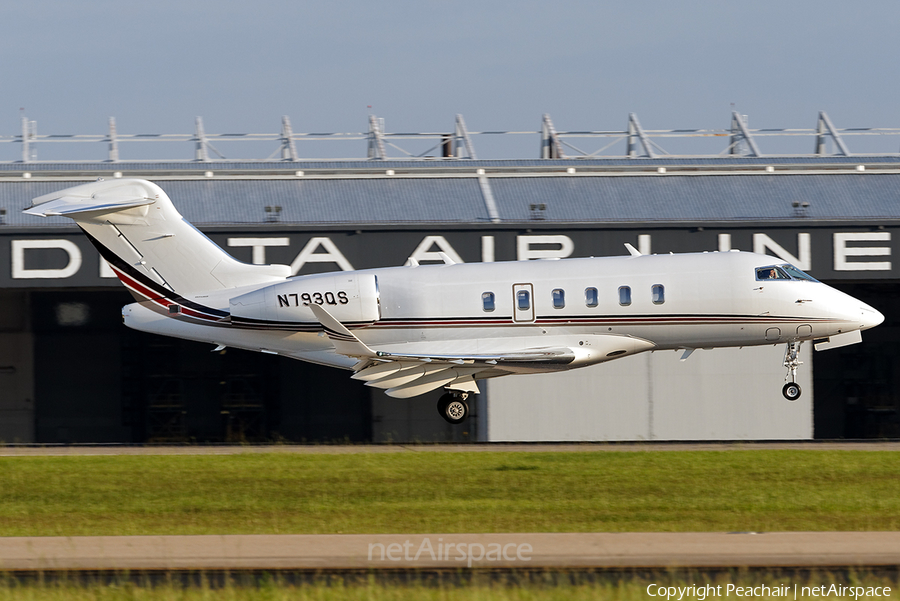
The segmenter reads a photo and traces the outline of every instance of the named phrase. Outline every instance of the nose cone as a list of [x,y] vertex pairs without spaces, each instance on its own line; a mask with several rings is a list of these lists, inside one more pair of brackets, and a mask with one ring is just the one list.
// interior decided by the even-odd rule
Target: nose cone
[[880,324],[884,321],[884,315],[868,305],[862,304],[860,307],[860,318],[861,330],[866,330],[874,327]]
[[831,288],[828,292],[830,296],[823,295],[822,300],[831,308],[832,316],[853,329],[859,331],[871,329],[884,322],[885,317],[882,313],[864,302],[845,293]]

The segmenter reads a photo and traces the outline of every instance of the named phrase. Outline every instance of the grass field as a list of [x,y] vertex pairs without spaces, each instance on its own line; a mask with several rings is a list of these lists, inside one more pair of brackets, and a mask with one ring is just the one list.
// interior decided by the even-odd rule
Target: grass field
[[537,600],[584,601],[603,599],[614,601],[634,601],[647,598],[642,586],[638,583],[620,586],[611,584],[511,587],[483,585],[451,587],[361,585],[342,585],[282,586],[206,588],[119,586],[92,586],[88,587],[47,585],[9,588],[0,586],[0,601],[316,601],[399,601],[404,600],[427,601],[527,601]]
[[311,454],[263,454],[167,456],[45,457],[0,458],[0,536],[291,533],[405,533],[512,532],[900,530],[900,453],[878,451],[772,450],[714,451],[511,453],[506,452]]
[[37,586],[17,588],[0,588],[0,601],[358,601],[530,601],[534,600],[563,601],[594,601],[599,599],[613,601],[635,601],[649,599],[640,585],[595,585],[548,587],[519,587],[511,588],[484,586],[472,586],[441,588],[394,586],[306,586],[302,587],[278,586],[255,588],[239,588],[209,589],[165,587],[105,586],[77,587]]
[[[532,582],[519,584],[480,582],[438,585],[424,582],[385,585],[377,583],[348,584],[339,582],[293,585],[269,581],[257,586],[189,587],[168,584],[145,586],[128,583],[113,585],[77,585],[54,583],[20,585],[0,584],[0,601],[356,601],[533,601],[537,600],[560,601],[665,601],[665,587],[677,587],[669,601],[716,601],[723,598],[739,598],[734,589],[726,589],[727,585],[755,588],[753,598],[783,601],[793,596],[766,595],[760,585],[767,585],[771,591],[782,584],[791,589],[796,581],[798,588],[798,601],[820,601],[825,595],[804,594],[804,586],[829,586],[835,583],[857,587],[879,587],[883,596],[871,597],[860,595],[858,599],[900,600],[896,579],[864,574],[835,575],[827,572],[816,572],[794,580],[786,577],[762,574],[726,575],[714,578],[674,578],[663,575],[660,581],[641,578],[575,583],[556,577],[547,582]],[[715,596],[702,589],[705,585],[720,588]],[[853,599],[852,595],[830,595],[830,599]],[[883,586],[892,589],[885,596]]]

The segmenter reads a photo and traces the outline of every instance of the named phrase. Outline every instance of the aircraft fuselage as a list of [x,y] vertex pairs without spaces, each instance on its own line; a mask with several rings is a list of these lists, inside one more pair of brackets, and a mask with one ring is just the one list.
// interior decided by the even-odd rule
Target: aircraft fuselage
[[[489,352],[512,351],[543,346],[590,346],[592,336],[621,336],[649,342],[639,350],[659,350],[762,345],[827,338],[880,323],[880,313],[861,302],[820,282],[792,279],[757,280],[756,269],[783,264],[775,257],[740,252],[706,253],[402,267],[367,270],[353,273],[374,275],[377,286],[377,319],[352,331],[367,344],[387,351],[456,353],[482,349]],[[142,302],[125,308],[126,324],[137,329],[297,357],[336,367],[350,368],[356,361],[335,353],[329,340],[318,335],[321,327],[305,309],[301,292],[277,309],[296,320],[266,320],[238,329],[173,320],[157,312],[141,311]],[[295,277],[288,281],[303,285],[313,303],[341,306],[339,273]],[[203,301],[227,311],[233,290],[217,299],[205,294]],[[575,363],[592,364],[628,353],[585,357]],[[552,371],[561,366],[533,366],[525,371]],[[493,304],[487,303],[486,294],[493,294]]]

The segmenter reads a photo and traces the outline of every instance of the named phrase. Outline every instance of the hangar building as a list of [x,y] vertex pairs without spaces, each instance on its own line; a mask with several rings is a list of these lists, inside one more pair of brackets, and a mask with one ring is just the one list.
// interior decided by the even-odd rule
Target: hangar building
[[[464,130],[443,138],[444,158],[394,160],[383,155],[382,136],[369,135],[371,158],[364,160],[300,160],[293,149],[280,160],[225,161],[199,154],[194,161],[122,161],[116,156],[104,161],[37,161],[29,157],[0,164],[0,440],[7,442],[289,441],[728,440],[900,437],[900,359],[898,355],[900,271],[893,258],[900,218],[900,158],[897,154],[764,156],[744,136],[745,152],[705,158],[660,157],[648,147],[624,157],[565,157],[558,136],[545,117],[543,159],[476,160]],[[863,344],[813,354],[805,344],[799,382],[805,394],[793,404],[781,397],[783,345],[697,352],[682,362],[678,353],[648,353],[561,374],[505,377],[486,383],[466,425],[450,427],[434,411],[435,395],[397,401],[349,379],[348,373],[273,356],[228,349],[217,352],[205,345],[134,332],[121,325],[120,307],[132,300],[79,230],[64,218],[40,219],[22,214],[32,198],[100,177],[140,177],[159,183],[185,218],[241,261],[290,264],[296,274],[400,265],[413,256],[421,263],[442,261],[441,252],[459,262],[621,255],[629,242],[645,253],[751,250],[780,257],[881,310],[886,323],[864,334]]]

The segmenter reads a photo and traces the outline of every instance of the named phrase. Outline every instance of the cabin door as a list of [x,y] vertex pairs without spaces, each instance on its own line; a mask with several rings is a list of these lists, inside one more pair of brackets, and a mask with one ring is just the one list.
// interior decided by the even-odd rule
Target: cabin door
[[513,322],[522,323],[534,322],[535,316],[533,293],[533,286],[529,283],[513,284]]

